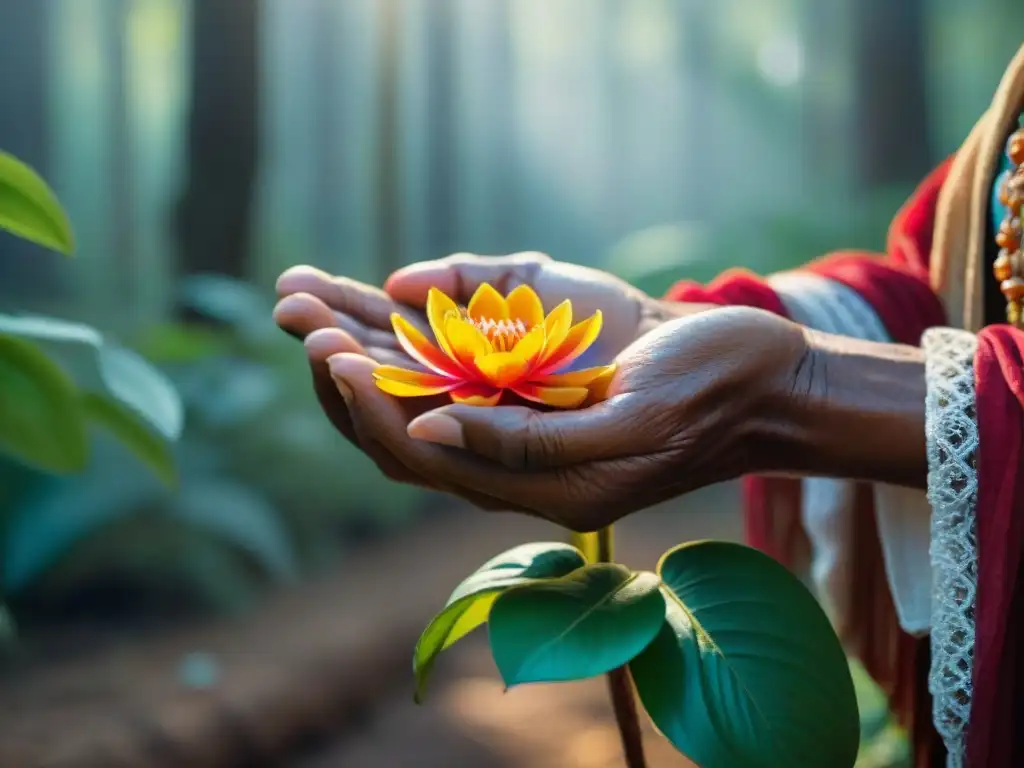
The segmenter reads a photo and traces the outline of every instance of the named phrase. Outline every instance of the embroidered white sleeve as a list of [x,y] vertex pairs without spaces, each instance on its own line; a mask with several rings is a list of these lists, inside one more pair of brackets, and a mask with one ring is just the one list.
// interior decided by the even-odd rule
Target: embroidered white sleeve
[[933,576],[933,597],[929,689],[933,696],[933,721],[949,752],[948,767],[957,768],[964,765],[966,730],[971,707],[975,631],[974,614],[977,585],[977,545],[975,521],[977,494],[976,460],[978,440],[973,362],[977,344],[975,335],[964,331],[945,328],[926,331],[922,343],[926,356],[926,433],[928,457],[928,495],[933,507],[931,556]]
[[[929,554],[931,508],[924,492],[882,484],[874,484],[877,523],[888,582],[901,627],[911,635],[927,634],[931,619],[931,569]],[[830,613],[837,631],[843,638],[851,598],[852,554],[849,545],[852,528],[854,484],[848,481],[809,479],[804,481],[803,521],[813,548],[812,575],[821,600]],[[817,330],[878,342],[892,341],[873,308],[859,294],[838,282],[805,272],[789,272],[773,276],[768,280],[794,321]]]

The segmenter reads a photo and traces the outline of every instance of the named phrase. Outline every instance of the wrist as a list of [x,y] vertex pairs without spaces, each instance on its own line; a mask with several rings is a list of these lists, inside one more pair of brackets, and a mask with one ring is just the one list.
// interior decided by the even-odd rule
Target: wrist
[[663,324],[677,319],[713,309],[720,309],[722,305],[707,303],[684,302],[665,299],[659,299],[645,295],[640,303],[639,336],[656,328]]
[[924,354],[918,347],[870,342],[804,329],[805,344],[787,379],[774,394],[771,406],[778,415],[765,430],[766,458],[762,470],[817,476],[868,480],[922,488],[926,486],[925,398],[926,394]]

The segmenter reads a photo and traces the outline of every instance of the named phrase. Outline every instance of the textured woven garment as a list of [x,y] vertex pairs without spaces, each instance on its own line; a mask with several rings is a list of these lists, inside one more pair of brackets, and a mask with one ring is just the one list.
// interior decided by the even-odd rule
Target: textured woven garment
[[967,726],[970,717],[975,639],[975,612],[978,583],[978,549],[976,519],[978,487],[977,466],[978,436],[974,366],[977,338],[973,333],[947,328],[927,330],[922,341],[926,356],[926,430],[928,458],[928,496],[933,508],[931,557],[933,592],[929,689],[933,697],[933,721],[947,748],[949,768],[961,768],[965,763]]

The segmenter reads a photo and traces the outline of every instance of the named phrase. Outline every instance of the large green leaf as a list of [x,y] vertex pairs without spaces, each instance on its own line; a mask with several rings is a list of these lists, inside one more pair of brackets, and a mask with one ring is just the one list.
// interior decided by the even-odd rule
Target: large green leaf
[[60,367],[32,344],[9,336],[0,335],[0,451],[28,464],[53,472],[74,472],[84,468],[89,457],[85,421],[79,405],[79,395],[73,383]]
[[136,412],[115,400],[96,393],[83,393],[82,398],[82,406],[85,414],[91,421],[104,428],[115,437],[146,465],[150,467],[161,481],[172,487],[177,484],[177,473],[174,457],[169,445],[162,437],[154,433]]
[[130,407],[147,420],[168,439],[175,440],[180,436],[183,427],[184,415],[183,405],[175,388],[166,376],[133,351],[107,342],[97,349],[98,361],[102,377],[111,394]]
[[492,654],[507,687],[534,682],[558,682],[588,678],[608,672],[629,662],[653,640],[664,622],[665,602],[660,592],[658,577],[648,572],[633,573],[621,565],[601,563],[586,566],[558,579],[537,582],[510,589],[498,597],[491,610],[489,623]]
[[436,659],[440,653],[487,621],[493,603],[502,592],[511,587],[521,585],[537,579],[555,578],[563,576],[585,565],[585,560],[580,552],[569,544],[556,543],[534,543],[518,546],[491,559],[462,582],[451,595],[445,607],[431,622],[422,634],[415,648],[413,665],[416,678],[415,700],[419,703],[423,698],[427,681]]
[[184,418],[184,409],[177,391],[166,376],[135,353],[108,340],[98,330],[87,325],[44,316],[0,314],[0,332],[37,341],[58,344],[85,345],[95,352],[95,365],[104,386],[119,400],[133,409],[169,440],[176,440],[181,434]]
[[71,254],[74,249],[74,240],[69,221],[57,198],[46,183],[28,166],[7,153],[0,151],[0,228],[5,229],[18,236],[67,255]]
[[818,602],[794,576],[768,556],[737,543],[697,542],[670,550],[659,565],[668,611],[659,635],[630,665],[639,696],[655,724],[680,751],[704,768],[777,768],[784,765],[805,768],[849,768],[855,764],[859,740],[859,725],[853,681],[840,644]]

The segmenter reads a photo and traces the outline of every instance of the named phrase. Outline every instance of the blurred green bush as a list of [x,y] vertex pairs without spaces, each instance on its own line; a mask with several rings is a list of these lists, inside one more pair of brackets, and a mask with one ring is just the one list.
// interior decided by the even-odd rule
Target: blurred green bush
[[[214,325],[167,324],[143,331],[127,348],[88,326],[48,317],[0,314],[0,582],[4,598],[20,617],[44,614],[103,584],[137,593],[136,604],[158,613],[163,605],[145,600],[145,595],[174,595],[188,605],[230,611],[246,606],[266,584],[291,582],[318,564],[333,560],[342,542],[406,521],[425,498],[421,492],[385,481],[364,456],[335,435],[314,401],[301,348],[273,327],[270,302],[250,285],[211,276],[197,276],[182,283],[182,303]],[[56,197],[34,170],[0,152],[0,229],[69,255],[73,248],[72,229]],[[0,626],[9,627],[5,607]]]

